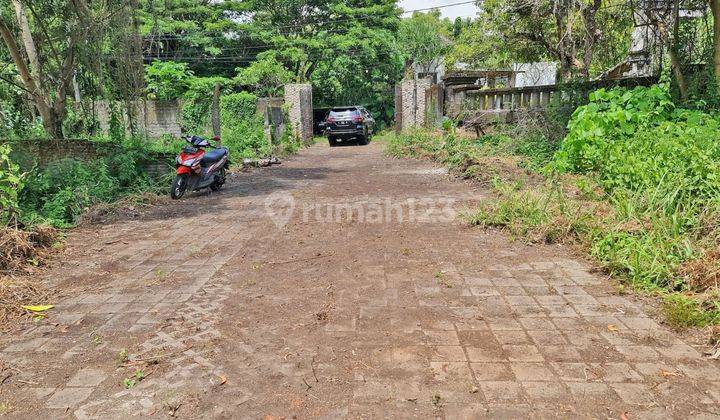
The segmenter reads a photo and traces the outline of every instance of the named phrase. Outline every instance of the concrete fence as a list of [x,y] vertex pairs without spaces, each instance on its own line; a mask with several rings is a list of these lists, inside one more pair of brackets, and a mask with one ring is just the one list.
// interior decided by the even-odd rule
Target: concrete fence
[[[127,151],[123,147],[115,143],[93,142],[86,139],[25,139],[10,142],[12,149],[11,156],[14,162],[18,163],[23,172],[27,172],[37,168],[41,169],[56,161],[69,158],[83,161],[87,161],[103,157],[118,156]],[[146,152],[139,162],[143,172],[153,177],[157,177],[167,174],[171,169],[175,154]]]
[[[134,129],[138,132],[150,138],[155,138],[167,135],[178,137],[182,134],[182,101],[165,101],[139,100],[130,102],[128,111],[124,102],[101,100],[94,102],[93,111],[102,132],[107,133],[111,128],[111,123],[113,116],[122,119],[122,123],[128,133]],[[131,121],[127,114],[134,116]]]
[[[174,137],[179,137],[184,134],[182,116],[182,110],[183,102],[178,100],[168,101],[138,100],[130,102],[130,112],[127,112],[125,102],[94,101],[93,111],[102,132],[106,133],[110,132],[112,117],[118,118],[129,134],[133,130],[148,138],[157,138],[166,135]],[[273,137],[271,132],[282,132],[286,123],[291,124],[294,134],[303,141],[311,142],[313,134],[313,106],[312,87],[308,84],[291,84],[285,86],[285,93],[284,98],[259,98],[258,112],[265,115],[266,129],[271,139]],[[282,115],[284,106],[288,107],[289,121],[284,121]],[[132,121],[128,118],[128,114],[133,116]]]

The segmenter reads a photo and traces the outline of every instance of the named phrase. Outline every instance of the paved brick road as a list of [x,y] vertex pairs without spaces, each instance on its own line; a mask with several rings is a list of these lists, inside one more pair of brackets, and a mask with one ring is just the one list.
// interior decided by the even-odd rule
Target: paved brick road
[[324,418],[429,417],[463,418],[574,417],[603,418],[715,418],[720,416],[720,367],[648,316],[632,298],[615,295],[608,279],[588,272],[589,266],[558,247],[529,247],[470,227],[454,217],[484,199],[484,192],[475,186],[456,181],[426,163],[383,158],[381,144],[364,147],[313,147],[281,166],[240,175],[221,194],[195,194],[173,207],[159,206],[138,220],[72,232],[66,257],[45,276],[67,292],[47,320],[0,340],[1,379],[0,400],[17,417],[46,414],[52,417],[123,418],[130,416],[244,418],[279,417]]

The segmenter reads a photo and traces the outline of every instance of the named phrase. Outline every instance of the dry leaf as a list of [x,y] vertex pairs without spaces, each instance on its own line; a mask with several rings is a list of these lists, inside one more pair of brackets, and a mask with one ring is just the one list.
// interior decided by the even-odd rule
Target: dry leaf
[[220,376],[219,374],[220,381],[220,385],[224,385],[227,381],[227,377],[225,375],[221,374]]
[[611,324],[610,323],[607,327],[608,331],[613,332],[617,332],[618,330],[618,329],[615,325]]
[[664,377],[669,377],[680,376],[680,374],[676,372],[672,372],[660,369],[660,374]]

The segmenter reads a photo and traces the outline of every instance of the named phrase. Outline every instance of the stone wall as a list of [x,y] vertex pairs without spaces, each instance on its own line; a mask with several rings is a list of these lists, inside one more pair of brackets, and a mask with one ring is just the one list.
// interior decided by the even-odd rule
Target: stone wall
[[445,94],[445,115],[452,119],[456,119],[462,113],[466,98],[465,90],[461,89],[455,89],[455,87],[447,87]]
[[[131,101],[132,114],[135,115],[134,122],[138,131],[148,137],[160,137],[164,135],[169,135],[175,137],[180,137],[182,133],[182,101],[155,101],[147,100],[145,101]],[[110,101],[95,101],[94,109],[96,117],[100,125],[100,129],[105,133],[109,131],[112,112]],[[115,102],[114,105],[118,116],[123,118],[123,122],[128,132],[130,131],[130,125],[122,102]]]
[[284,99],[288,107],[289,119],[295,134],[298,138],[305,142],[310,142],[313,137],[313,107],[312,88],[310,84],[290,84],[285,86],[284,91]]
[[[272,132],[267,133],[269,139],[280,138],[284,130],[284,126],[287,122],[283,118],[283,103],[288,105],[289,121],[296,135],[305,142],[311,142],[313,135],[313,110],[312,87],[308,84],[291,84],[285,86],[285,98],[259,98],[258,103],[258,112],[264,115],[267,129],[272,128]],[[167,134],[173,137],[179,137],[183,134],[182,125],[182,101],[157,101],[148,100],[131,102],[132,112],[135,116],[134,123],[137,131],[148,138],[157,138]],[[94,112],[103,133],[109,132],[112,113],[111,106],[115,107],[117,117],[122,118],[127,134],[131,131],[124,103],[103,101],[94,102]]]

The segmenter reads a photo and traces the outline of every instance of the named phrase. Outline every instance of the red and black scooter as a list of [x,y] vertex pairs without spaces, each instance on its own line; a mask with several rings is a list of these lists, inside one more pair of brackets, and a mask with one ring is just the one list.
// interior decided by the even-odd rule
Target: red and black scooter
[[[170,194],[173,199],[180,199],[187,190],[196,191],[209,187],[213,191],[218,191],[226,181],[226,171],[229,167],[229,149],[222,147],[212,146],[209,141],[198,136],[189,136],[184,138],[191,145],[185,147],[176,159],[176,173]],[[220,142],[220,137],[213,137],[213,141]],[[205,151],[205,147],[214,147],[211,151]]]

